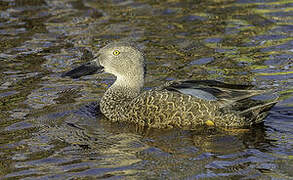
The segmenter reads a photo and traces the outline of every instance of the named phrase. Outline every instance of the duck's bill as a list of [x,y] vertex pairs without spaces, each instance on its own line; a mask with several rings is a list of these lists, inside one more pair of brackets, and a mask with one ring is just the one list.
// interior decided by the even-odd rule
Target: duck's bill
[[90,75],[97,73],[102,73],[104,71],[104,67],[103,67],[95,61],[91,61],[91,62],[86,63],[67,72],[62,75],[62,77],[68,76],[69,77],[74,78],[78,78],[83,76]]

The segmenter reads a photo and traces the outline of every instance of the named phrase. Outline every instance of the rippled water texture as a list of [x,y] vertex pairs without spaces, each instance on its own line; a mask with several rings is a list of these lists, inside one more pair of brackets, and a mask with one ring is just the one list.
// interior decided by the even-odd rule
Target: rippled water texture
[[[135,1],[131,0],[94,1],[86,0],[0,0],[0,163],[0,179],[47,179],[95,178],[115,179],[293,179],[293,173],[293,34],[293,2],[288,0],[192,0],[187,1],[173,0],[164,1],[146,0]],[[133,40],[145,53],[147,68],[146,88],[151,88],[171,79],[214,79],[230,83],[253,84],[258,88],[269,89],[273,92],[260,97],[264,99],[279,97],[280,101],[270,112],[263,125],[236,132],[213,129],[200,129],[196,131],[141,129],[128,125],[112,124],[99,114],[95,113],[96,103],[110,84],[114,82],[114,77],[107,74],[87,76],[76,80],[60,77],[61,73],[91,59],[99,48],[112,40]]]

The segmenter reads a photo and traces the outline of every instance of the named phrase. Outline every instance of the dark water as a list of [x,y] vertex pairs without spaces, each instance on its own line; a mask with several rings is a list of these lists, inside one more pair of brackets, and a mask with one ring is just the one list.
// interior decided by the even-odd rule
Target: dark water
[[[70,0],[0,0],[0,167],[0,179],[143,179],[293,179],[293,7],[293,2],[285,0],[200,0],[181,1],[177,0],[161,1],[150,0],[132,1],[114,0],[110,1]],[[230,83],[252,84],[259,88],[273,90],[274,94],[268,94],[259,98],[268,99],[278,96],[280,101],[271,111],[263,125],[236,132],[221,131],[216,129],[201,129],[197,131],[171,130],[144,130],[126,125],[112,124],[95,112],[96,102],[115,78],[108,75],[87,76],[77,80],[59,77],[61,73],[83,62],[90,60],[98,49],[108,42],[125,39],[135,41],[144,52],[147,60],[147,72],[146,87],[153,87],[172,79],[215,79]]]

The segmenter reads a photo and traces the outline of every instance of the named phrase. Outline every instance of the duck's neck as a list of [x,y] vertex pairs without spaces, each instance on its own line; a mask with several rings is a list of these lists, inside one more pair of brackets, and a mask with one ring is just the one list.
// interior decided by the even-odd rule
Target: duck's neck
[[113,91],[113,90],[118,92],[119,91],[124,91],[126,90],[130,92],[128,93],[135,93],[133,94],[128,94],[126,91],[125,93],[131,96],[137,96],[137,92],[138,93],[138,95],[143,87],[144,81],[144,77],[142,76],[133,76],[119,77],[119,75],[114,83],[107,91]]
[[119,114],[119,112],[123,112],[125,108],[129,103],[132,100],[140,94],[142,87],[143,89],[144,77],[142,76],[132,76],[131,78],[119,77],[117,77],[117,78],[113,85],[106,91],[101,100],[100,105],[101,110],[104,115],[110,119],[114,121],[118,118]]

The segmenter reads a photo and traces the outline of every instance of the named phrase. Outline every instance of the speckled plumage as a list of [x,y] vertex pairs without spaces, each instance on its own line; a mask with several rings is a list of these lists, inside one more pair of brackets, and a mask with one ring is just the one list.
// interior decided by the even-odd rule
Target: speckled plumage
[[[233,85],[211,80],[199,81],[175,81],[169,82],[162,86],[148,91],[142,91],[144,80],[144,59],[142,53],[132,46],[124,43],[112,43],[99,51],[95,64],[99,67],[103,67],[104,71],[114,75],[118,78],[113,85],[106,91],[101,100],[100,105],[101,112],[111,121],[132,122],[144,126],[159,128],[182,127],[194,127],[205,124],[222,127],[243,127],[262,122],[268,113],[268,111],[276,102],[271,102],[265,103],[261,101],[253,100],[249,98],[265,91],[250,90],[251,86],[245,85]],[[74,70],[64,75],[75,77],[73,74]]]

